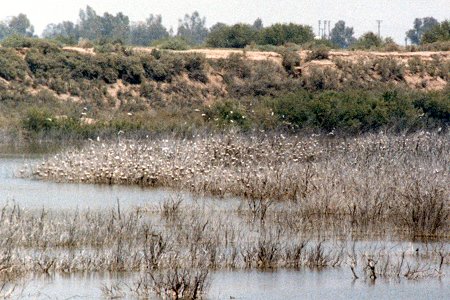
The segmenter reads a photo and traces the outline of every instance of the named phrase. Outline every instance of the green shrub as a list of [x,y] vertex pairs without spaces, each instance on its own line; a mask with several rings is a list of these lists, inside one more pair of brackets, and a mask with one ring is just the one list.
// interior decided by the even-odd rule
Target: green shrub
[[267,44],[280,46],[288,43],[303,44],[314,40],[314,34],[312,29],[310,26],[295,24],[294,23],[284,24],[277,23],[263,29],[261,31],[259,35],[260,36],[259,43],[263,45]]
[[165,39],[159,40],[152,42],[151,46],[154,47],[161,49],[174,50],[182,51],[183,50],[187,50],[191,48],[190,44],[183,38],[179,37],[170,37]]
[[56,127],[56,121],[50,111],[36,108],[32,108],[27,111],[25,118],[22,120],[23,128],[28,131],[37,133],[42,131],[47,132]]
[[208,83],[208,77],[205,70],[206,60],[204,55],[194,54],[190,54],[192,55],[187,55],[185,58],[185,68],[187,71],[190,79],[204,83]]
[[308,53],[306,58],[305,61],[320,60],[328,59],[329,57],[329,48],[325,46],[319,46]]
[[427,118],[431,120],[435,123],[439,125],[450,126],[450,98],[449,94],[442,94],[430,93],[421,96],[414,100],[413,103],[415,107],[421,110],[426,114]]
[[48,40],[37,38],[26,37],[18,35],[12,35],[2,41],[2,46],[6,48],[14,48],[18,49],[23,48],[34,48],[44,53],[57,52],[61,51],[61,45],[57,44],[55,40]]
[[236,24],[232,26],[222,25],[217,26],[211,30],[206,40],[206,45],[210,47],[221,48],[243,48],[250,44],[255,42],[257,38],[257,31],[251,25],[245,24]]
[[418,74],[423,75],[425,70],[425,65],[423,61],[418,57],[412,57],[412,58],[408,60],[408,67],[411,74]]
[[367,32],[358,39],[356,43],[351,46],[352,49],[368,50],[373,49],[371,50],[376,49],[382,46],[383,45],[383,41],[379,36],[372,32]]
[[282,55],[282,65],[285,70],[288,74],[293,75],[296,73],[296,68],[300,67],[301,60],[300,56],[297,52],[288,50],[287,48],[279,53]]
[[10,49],[6,49],[0,48],[0,77],[1,77],[9,81],[15,79],[19,79],[23,80],[27,73],[27,66],[25,62],[16,54],[14,50]]
[[384,81],[388,81],[393,80],[400,81],[404,80],[404,65],[396,60],[395,58],[390,57],[388,58],[380,58],[375,60],[375,69],[381,76],[381,80]]
[[218,101],[213,104],[210,108],[205,109],[205,119],[210,121],[217,126],[221,128],[231,126],[238,126],[244,129],[248,129],[250,126],[250,122],[245,112],[245,108],[240,105],[237,101],[229,100],[223,101]]
[[179,75],[184,69],[184,64],[185,64],[183,56],[179,54],[163,52],[155,50],[151,55],[141,55],[141,61],[143,66],[144,72],[145,77],[151,80],[162,82],[164,81],[169,82],[171,81],[173,77]]
[[243,79],[250,78],[251,74],[251,68],[249,60],[244,59],[243,55],[239,53],[232,53],[225,59],[220,59],[212,63],[216,65],[221,72],[222,70],[226,72],[225,76],[229,76],[233,77],[235,76],[238,78]]
[[309,68],[308,73],[302,75],[302,85],[307,89],[311,91],[329,90],[334,89],[339,89],[339,77],[338,72],[333,69],[329,67],[323,68],[314,66]]

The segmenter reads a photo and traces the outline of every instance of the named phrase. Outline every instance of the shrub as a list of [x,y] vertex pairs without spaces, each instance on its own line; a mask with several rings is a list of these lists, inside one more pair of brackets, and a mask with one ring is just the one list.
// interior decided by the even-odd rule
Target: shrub
[[437,55],[433,55],[431,61],[427,64],[426,69],[429,75],[433,77],[440,77],[446,80],[448,79],[450,70],[450,63],[448,62],[444,62],[441,57]]
[[216,64],[218,68],[225,71],[227,76],[235,77],[242,79],[250,78],[251,74],[251,68],[250,64],[248,60],[244,59],[243,55],[239,53],[232,53],[225,59],[220,59],[212,63]]
[[314,34],[312,28],[309,26],[294,24],[295,23],[283,24],[278,23],[268,27],[261,30],[259,43],[264,45],[265,44],[275,45],[280,46],[289,43],[302,44],[314,40]]
[[329,57],[329,48],[325,46],[319,46],[308,53],[306,58],[305,61],[320,60],[328,59]]
[[425,70],[425,65],[423,61],[418,57],[414,57],[408,60],[408,62],[409,72],[410,70],[411,74],[418,74],[423,75]]
[[339,74],[333,69],[329,67],[323,68],[314,66],[314,67],[309,68],[308,73],[302,76],[302,83],[305,88],[311,91],[316,91],[332,89],[337,89],[339,86]]
[[51,113],[47,110],[40,109],[36,108],[32,108],[27,111],[25,118],[22,121],[23,128],[28,131],[37,133],[42,131],[47,132],[56,127],[56,121]]
[[404,64],[400,63],[395,59],[391,57],[389,58],[382,59],[384,58],[382,58],[375,60],[375,68],[377,72],[381,75],[381,80],[384,81],[388,81],[393,80],[400,81],[404,79]]
[[437,125],[442,126],[450,126],[450,99],[448,95],[442,94],[428,93],[430,94],[425,94],[417,98],[413,101],[414,106],[424,112],[428,119]]
[[61,51],[61,46],[56,43],[55,41],[36,38],[26,37],[18,35],[12,35],[2,41],[2,46],[8,48],[14,48],[18,49],[23,48],[34,48],[39,50],[45,54],[52,52],[57,52]]
[[189,78],[193,80],[198,81],[203,83],[207,83],[208,79],[207,75],[205,71],[205,67],[206,61],[204,55],[194,54],[190,55],[185,56],[185,69],[187,70]]
[[179,54],[170,53],[162,52],[156,50],[152,51],[152,55],[141,55],[141,61],[143,66],[144,72],[145,77],[151,80],[159,81],[163,81],[170,82],[174,76],[179,75],[184,69],[184,65],[185,63],[183,57]]
[[27,66],[23,60],[16,54],[14,50],[10,49],[0,49],[0,77],[1,77],[9,81],[10,80],[19,79],[23,80],[27,73]]
[[191,48],[190,44],[183,38],[179,37],[170,37],[165,39],[154,41],[151,45],[151,46],[162,49],[173,50],[179,50],[179,51],[183,50],[187,50]]
[[236,101],[230,100],[223,101],[218,101],[214,103],[211,107],[206,109],[205,114],[205,119],[213,122],[217,126],[222,127],[220,128],[231,126],[238,126],[244,129],[249,128],[250,122],[245,112],[245,108]]
[[372,32],[367,32],[362,36],[358,39],[356,43],[352,45],[351,49],[360,49],[364,50],[375,49],[383,45],[383,41],[379,36]]
[[300,66],[301,60],[300,56],[297,52],[284,49],[286,50],[281,51],[282,59],[282,65],[288,74],[293,75],[296,73],[296,68]]
[[236,24],[232,26],[223,25],[213,28],[207,37],[206,44],[211,47],[222,48],[243,48],[250,44],[256,40],[257,32],[252,26],[245,24]]

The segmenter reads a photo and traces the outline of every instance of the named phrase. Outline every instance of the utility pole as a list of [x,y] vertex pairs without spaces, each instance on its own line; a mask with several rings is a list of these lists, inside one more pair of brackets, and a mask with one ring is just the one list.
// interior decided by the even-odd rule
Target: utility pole
[[321,34],[321,20],[318,21],[319,25],[319,31],[318,35],[320,38]]
[[328,20],[328,39],[331,39],[331,26],[330,28],[331,24],[331,20]]
[[378,37],[381,38],[381,26],[382,20],[376,20],[378,24]]

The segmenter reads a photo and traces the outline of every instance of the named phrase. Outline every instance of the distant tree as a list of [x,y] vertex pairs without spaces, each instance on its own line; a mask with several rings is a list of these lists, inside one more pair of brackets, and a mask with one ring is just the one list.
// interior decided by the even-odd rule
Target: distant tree
[[263,29],[264,28],[263,23],[261,19],[262,18],[257,18],[254,22],[252,26],[253,28],[254,29],[258,31]]
[[10,34],[10,30],[8,24],[5,22],[1,22],[0,25],[0,40],[2,40],[9,36]]
[[120,41],[125,43],[128,39],[130,30],[130,22],[129,17],[124,15],[124,14],[120,12],[115,16],[106,12],[101,18],[100,16],[101,26],[101,39],[108,41]]
[[31,24],[31,23],[25,14],[20,14],[17,16],[12,17],[8,23],[9,23],[10,34],[14,34],[19,35],[32,37],[34,33],[34,28]]
[[146,46],[150,45],[153,41],[168,38],[169,34],[166,28],[162,24],[162,18],[160,15],[156,15],[151,14],[145,22],[139,22],[131,26],[131,43],[135,45],[139,45]]
[[347,48],[357,40],[353,37],[354,33],[353,27],[346,27],[344,21],[340,20],[335,25],[331,32],[331,42],[341,48]]
[[383,45],[383,40],[376,34],[372,32],[367,32],[357,40],[358,41],[354,44],[355,48],[360,49],[370,49],[379,47]]
[[423,34],[435,26],[439,24],[439,23],[435,18],[431,17],[426,17],[424,18],[416,18],[414,21],[414,27],[408,31],[406,33],[406,37],[410,40],[412,44],[416,44],[416,45],[420,44],[421,40]]
[[0,40],[4,39],[9,36],[14,35],[25,36],[32,37],[34,33],[34,28],[29,20],[25,14],[20,14],[17,16],[15,16],[7,20],[0,22]]
[[101,18],[98,16],[93,8],[87,5],[86,10],[80,10],[79,17],[80,18],[79,25],[80,37],[94,41],[99,40],[101,37],[102,29],[102,25]]
[[181,37],[193,44],[200,44],[204,41],[208,34],[208,29],[205,27],[206,19],[200,17],[199,13],[196,11],[190,15],[186,14],[183,20],[180,19],[177,33],[177,36]]
[[43,33],[43,38],[53,39],[57,39],[62,41],[68,44],[76,44],[80,38],[80,34],[78,25],[77,25],[72,22],[68,21],[63,22],[58,24],[48,24]]
[[218,22],[209,29],[209,33],[206,39],[206,42],[207,46],[211,47],[220,48],[225,48],[227,43],[226,39],[229,31],[231,27],[223,23]]
[[261,30],[259,43],[262,44],[278,45],[282,45],[286,43],[290,43],[301,44],[314,40],[314,34],[312,29],[310,26],[294,24],[295,23],[286,24],[282,24],[278,23],[266,28]]
[[255,41],[257,32],[253,26],[246,24],[236,24],[232,26],[228,26],[222,23],[218,23],[212,27],[208,36],[206,40],[207,45],[211,47],[230,48],[243,48],[251,43]]
[[441,41],[450,41],[450,20],[446,20],[442,22],[441,23],[434,26],[430,29],[423,33],[421,41],[423,44],[436,42]]
[[79,25],[78,24],[80,37],[93,41],[112,42],[119,41],[123,43],[127,42],[130,32],[130,24],[129,17],[120,12],[115,15],[115,16],[109,13],[106,13],[102,16],[97,15],[94,9],[87,5],[86,10],[80,10],[79,16],[80,18]]

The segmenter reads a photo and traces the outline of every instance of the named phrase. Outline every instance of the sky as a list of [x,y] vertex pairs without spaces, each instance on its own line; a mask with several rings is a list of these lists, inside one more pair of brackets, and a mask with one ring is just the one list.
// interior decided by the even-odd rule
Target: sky
[[162,14],[163,23],[168,29],[172,26],[176,33],[178,20],[186,14],[197,10],[202,17],[206,17],[206,24],[208,28],[218,22],[233,24],[241,22],[252,23],[259,16],[266,27],[274,23],[292,22],[312,26],[317,35],[318,29],[318,20],[331,20],[332,28],[338,20],[344,20],[347,26],[354,27],[356,37],[368,31],[377,32],[377,20],[382,20],[381,27],[381,35],[385,37],[391,36],[399,43],[404,43],[405,32],[413,26],[413,22],[416,17],[432,16],[441,21],[450,18],[450,0],[261,0],[257,1],[245,0],[228,0],[224,1],[206,0],[177,1],[172,0],[39,0],[14,0],[3,4],[0,13],[0,20],[22,13],[26,14],[35,27],[35,33],[41,34],[47,24],[69,20],[74,22],[78,20],[79,10],[89,5],[101,16],[104,12],[115,13],[122,12],[130,17],[131,21],[145,20],[150,14]]

